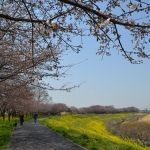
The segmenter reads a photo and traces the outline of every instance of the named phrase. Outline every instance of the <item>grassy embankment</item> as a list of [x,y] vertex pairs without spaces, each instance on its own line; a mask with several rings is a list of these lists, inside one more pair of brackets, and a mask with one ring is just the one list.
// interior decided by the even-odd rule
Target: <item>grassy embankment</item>
[[139,140],[146,145],[150,146],[150,114],[148,115],[146,115],[142,117],[129,118],[125,120],[125,121],[121,123],[116,125],[117,126],[112,127],[112,131],[115,133],[124,137],[128,137],[138,141]]
[[[11,134],[12,136],[13,128],[15,127],[15,123],[18,123],[19,121],[18,117],[11,119],[11,120],[9,123],[7,116],[4,122],[1,116],[0,118],[0,150],[6,150],[9,142],[10,140]],[[25,121],[27,121],[31,119],[31,116],[26,116],[25,119]]]
[[6,120],[4,122],[0,116],[0,150],[6,150],[8,144],[11,136],[12,134],[13,129],[16,121],[17,123],[18,121],[18,119],[16,118],[12,119],[9,123],[8,119],[4,119]]
[[107,130],[106,126],[107,126],[109,122],[116,122],[120,120],[129,116],[131,114],[107,114],[105,115],[75,115],[55,116],[50,116],[49,118],[45,119],[41,119],[40,122],[45,125],[60,133],[64,136],[85,147],[90,150],[150,150],[150,148],[137,143],[128,139],[122,138],[113,134]]

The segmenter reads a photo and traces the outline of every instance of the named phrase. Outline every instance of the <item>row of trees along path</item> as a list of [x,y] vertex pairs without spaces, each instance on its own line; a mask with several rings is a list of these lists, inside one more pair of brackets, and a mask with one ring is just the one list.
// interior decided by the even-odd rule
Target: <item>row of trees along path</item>
[[[124,0],[120,1],[104,0],[103,1],[97,0],[92,1],[90,0],[75,0],[53,0],[49,1],[39,0],[29,1],[25,0],[19,1],[15,0],[7,0],[3,1],[0,1],[0,114],[5,120],[5,114],[7,113],[10,120],[10,116],[16,116],[18,112],[23,110],[27,113],[31,112],[39,106],[44,110],[50,106],[41,103],[41,95],[44,100],[47,95],[44,89],[53,90],[62,90],[69,91],[73,88],[78,86],[72,86],[70,87],[63,85],[59,88],[51,85],[51,79],[49,84],[44,82],[45,78],[56,79],[66,76],[66,70],[70,70],[73,65],[66,65],[62,64],[63,56],[69,53],[71,49],[74,53],[79,53],[84,45],[84,37],[96,39],[98,48],[95,51],[97,55],[104,56],[109,56],[114,53],[114,49],[122,55],[122,57],[131,63],[136,64],[142,63],[145,60],[150,59],[149,48],[150,18],[149,12],[150,8],[150,4],[148,1],[134,0]],[[12,138],[9,149],[21,150],[22,149],[46,149],[61,149],[69,150],[74,149],[68,144],[63,143],[64,139],[58,140],[54,134],[54,133],[39,125],[35,126],[30,122],[21,127],[17,127]],[[77,45],[74,43],[78,39]],[[55,145],[53,148],[50,143]],[[77,150],[79,148],[73,148]],[[43,91],[37,89],[39,88]]]
[[14,130],[14,132],[10,142],[8,150],[87,150],[76,144],[75,144],[67,139],[66,139],[60,135],[49,129],[48,128],[38,124],[37,122],[35,125],[35,123],[31,121],[29,122],[25,122],[23,126],[17,126]]

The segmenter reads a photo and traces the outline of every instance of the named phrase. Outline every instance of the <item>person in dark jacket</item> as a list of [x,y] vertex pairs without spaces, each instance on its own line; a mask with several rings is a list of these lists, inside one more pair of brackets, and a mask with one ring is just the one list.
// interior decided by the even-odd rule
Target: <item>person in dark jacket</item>
[[38,114],[36,113],[35,112],[33,118],[34,116],[34,123],[37,123]]
[[24,114],[22,113],[20,113],[19,117],[20,125],[22,126],[24,122]]

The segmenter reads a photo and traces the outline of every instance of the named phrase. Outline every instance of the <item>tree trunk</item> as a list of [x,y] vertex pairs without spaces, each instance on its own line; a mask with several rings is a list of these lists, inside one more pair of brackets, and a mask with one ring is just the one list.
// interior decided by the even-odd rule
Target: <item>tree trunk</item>
[[8,114],[8,121],[10,122],[11,113],[9,111]]
[[5,120],[5,113],[2,113],[2,116],[4,122]]

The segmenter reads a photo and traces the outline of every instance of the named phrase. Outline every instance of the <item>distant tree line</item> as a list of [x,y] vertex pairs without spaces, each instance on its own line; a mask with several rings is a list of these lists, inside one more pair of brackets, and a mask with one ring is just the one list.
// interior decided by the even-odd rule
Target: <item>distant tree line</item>
[[52,115],[59,115],[63,113],[68,113],[87,114],[92,114],[92,113],[96,114],[100,114],[119,113],[137,112],[141,111],[137,108],[135,107],[115,108],[114,106],[107,106],[95,105],[87,107],[78,108],[73,106],[70,107],[63,103],[50,103],[50,99],[48,96],[47,92],[45,90],[37,89],[36,87],[34,92],[32,89],[32,91],[28,89],[30,87],[26,88],[23,85],[22,89],[21,86],[19,89],[16,87],[12,90],[7,93],[5,93],[9,96],[3,95],[3,101],[0,102],[0,117],[1,115],[5,121],[5,117],[6,115],[10,121],[11,116],[12,117],[19,115],[20,112],[23,112],[25,114],[31,114],[34,112],[36,112],[47,115],[51,114]]
[[68,107],[66,104],[60,103],[55,103],[53,104],[44,104],[40,105],[40,109],[39,107],[40,112],[42,112],[46,114],[61,114],[63,112],[73,113],[82,114],[88,114],[92,113],[99,114],[103,114],[116,113],[120,113],[125,112],[123,113],[132,112],[139,112],[140,110],[138,108],[134,107],[117,108],[116,108],[113,106],[107,106],[95,105],[87,107],[78,108],[73,106],[72,107]]

